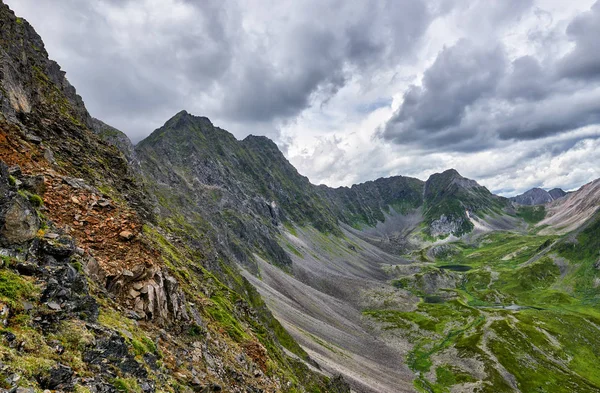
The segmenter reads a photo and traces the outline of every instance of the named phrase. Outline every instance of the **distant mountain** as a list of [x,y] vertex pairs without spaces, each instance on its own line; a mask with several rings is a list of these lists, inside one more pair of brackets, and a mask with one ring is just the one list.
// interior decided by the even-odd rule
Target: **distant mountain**
[[567,192],[559,188],[554,188],[548,192],[553,199],[555,200],[563,197],[567,195]]
[[524,193],[511,198],[510,200],[521,205],[539,205],[549,203],[557,199],[564,197],[567,193],[559,188],[555,188],[549,191],[539,188],[534,188],[529,190]]
[[425,184],[424,195],[424,216],[429,228],[429,233],[434,237],[452,234],[459,235],[470,232],[474,226],[470,219],[470,215],[481,216],[495,212],[500,213],[502,209],[508,207],[509,203],[508,199],[494,195],[487,188],[480,185],[475,181],[462,177],[454,168],[449,170],[431,175]]

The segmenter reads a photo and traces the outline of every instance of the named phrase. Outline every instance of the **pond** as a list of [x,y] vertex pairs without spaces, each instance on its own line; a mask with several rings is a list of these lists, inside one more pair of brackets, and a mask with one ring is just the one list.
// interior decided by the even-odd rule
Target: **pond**
[[445,301],[445,299],[440,296],[432,295],[428,295],[430,296],[425,296],[424,295],[423,300],[425,303],[434,304],[444,303]]
[[456,265],[458,264],[452,265],[446,265],[438,266],[439,269],[455,271],[461,272],[465,272],[470,270],[473,268],[472,267],[465,265]]

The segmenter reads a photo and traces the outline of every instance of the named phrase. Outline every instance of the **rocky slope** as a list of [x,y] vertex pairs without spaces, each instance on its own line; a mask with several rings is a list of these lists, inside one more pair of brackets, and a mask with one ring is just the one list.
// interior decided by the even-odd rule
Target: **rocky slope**
[[[250,392],[301,391],[348,392],[348,386],[339,378],[329,378],[308,367],[318,367],[278,323],[252,287],[209,242],[205,247],[188,247],[183,235],[160,226],[161,218],[155,214],[155,197],[149,194],[122,152],[104,141],[91,130],[128,142],[113,130],[93,120],[57,64],[49,60],[41,40],[30,25],[0,2],[0,225],[0,306],[2,313],[0,352],[0,388],[12,391],[36,391],[43,389],[92,392],[215,391]],[[236,287],[227,286],[223,282],[234,282]],[[222,266],[211,273],[209,267]]]
[[548,227],[542,230],[545,234],[550,232],[563,234],[575,230],[591,218],[598,210],[600,206],[600,178],[583,186],[575,192],[570,193],[566,196],[553,202],[546,208],[547,212],[545,218],[537,224],[539,227]]

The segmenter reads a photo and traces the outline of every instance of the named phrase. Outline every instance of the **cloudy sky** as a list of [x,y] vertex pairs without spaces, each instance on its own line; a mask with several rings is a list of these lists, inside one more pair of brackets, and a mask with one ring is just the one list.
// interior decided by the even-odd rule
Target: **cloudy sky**
[[600,176],[600,0],[383,0],[373,1],[317,0],[290,1],[275,0],[5,0],[17,14],[31,22],[45,42],[51,57],[59,62],[84,99],[90,113],[125,132],[137,143],[181,109],[209,118],[241,139],[249,134],[266,135],[275,140],[291,162],[313,182],[339,186],[400,174],[426,179],[430,174],[452,167],[502,195],[512,195],[535,186],[572,189]]

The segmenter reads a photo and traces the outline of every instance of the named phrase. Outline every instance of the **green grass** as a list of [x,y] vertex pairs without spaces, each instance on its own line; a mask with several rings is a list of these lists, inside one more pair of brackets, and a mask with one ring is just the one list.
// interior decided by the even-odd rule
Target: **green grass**
[[465,264],[474,267],[490,267],[496,269],[500,269],[504,268],[511,269],[516,267],[536,255],[539,251],[541,245],[548,244],[545,242],[554,240],[557,236],[540,236],[501,232],[495,232],[483,237],[479,243],[475,245],[469,245],[462,243],[456,243],[459,253],[448,258],[439,265],[446,264],[450,261],[454,264]]
[[534,392],[600,392],[600,375],[597,371],[597,365],[600,360],[600,338],[596,327],[583,316],[575,313],[555,311],[526,310],[515,315],[517,322],[513,323],[507,320],[495,321],[491,325],[496,337],[490,341],[490,347],[504,367],[517,379],[521,391]]
[[211,297],[213,303],[207,310],[208,314],[216,321],[218,321],[229,336],[236,341],[240,342],[249,338],[248,335],[235,317],[232,303],[235,302],[220,294]]
[[[384,329],[394,330],[414,344],[407,360],[409,367],[418,373],[413,385],[420,392],[449,392],[453,386],[478,379],[471,369],[460,366],[461,363],[440,365],[440,361],[455,352],[461,358],[477,359],[482,365],[485,376],[479,388],[481,392],[509,392],[513,390],[502,374],[507,372],[513,376],[520,390],[526,392],[600,392],[600,374],[597,366],[600,362],[600,289],[598,285],[600,271],[594,266],[600,255],[600,219],[596,219],[575,237],[544,236],[502,232],[490,233],[470,243],[453,242],[453,252],[423,266],[420,273],[396,277],[390,282],[400,290],[408,290],[418,296],[425,297],[418,280],[428,280],[427,275],[433,268],[448,264],[469,266],[472,270],[451,273],[458,276],[456,288],[440,289],[444,292],[426,294],[442,298],[440,303],[419,303],[415,311],[409,312],[394,310],[367,310],[363,313],[381,323]],[[527,307],[519,310],[501,309],[512,304]],[[457,295],[456,300],[443,301],[449,291]],[[426,251],[422,250],[411,254],[416,258]],[[483,350],[485,344],[493,356]]]
[[535,224],[539,222],[545,218],[546,213],[545,208],[542,204],[538,206],[520,206],[517,211],[517,216],[520,217],[525,221],[530,224]]
[[141,389],[137,382],[136,378],[115,378],[112,382],[115,389],[120,392],[129,393],[141,393]]
[[36,294],[36,289],[34,285],[23,277],[7,269],[0,269],[0,301],[1,301],[9,305],[11,309],[18,309],[22,308],[21,301],[25,300],[29,300]]
[[39,207],[43,205],[43,200],[39,195],[33,194],[29,194],[28,198],[32,205],[36,207]]

